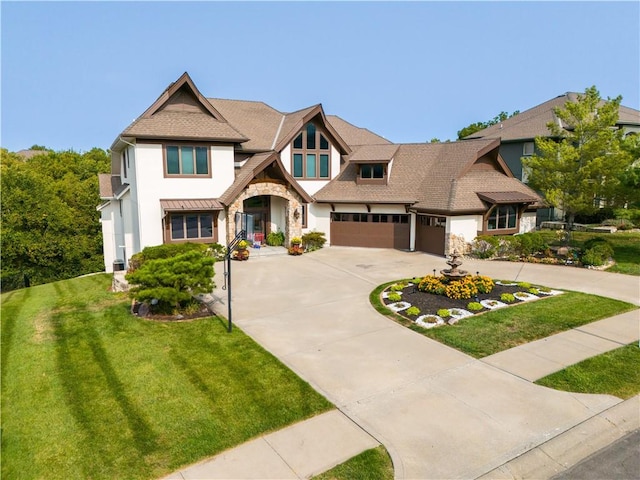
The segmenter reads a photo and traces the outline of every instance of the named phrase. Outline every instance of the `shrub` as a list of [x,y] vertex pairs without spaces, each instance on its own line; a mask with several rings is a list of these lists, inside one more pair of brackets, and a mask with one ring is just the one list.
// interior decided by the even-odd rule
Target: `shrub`
[[413,307],[409,307],[406,311],[406,314],[413,316],[416,316],[420,314],[420,309],[414,306],[411,306]]
[[389,287],[390,290],[395,291],[399,291],[403,290],[406,286],[406,284],[402,283],[397,283]]
[[515,236],[519,244],[519,253],[522,255],[531,255],[536,253],[543,252],[547,247],[543,237],[537,232],[530,232]]
[[292,246],[295,245],[299,245],[303,242],[302,241],[301,237],[293,237],[290,242]]
[[388,294],[387,299],[391,302],[397,302],[401,301],[401,295],[395,292]]
[[227,248],[225,246],[218,243],[212,243],[214,244],[209,244],[207,250],[207,254],[212,257],[217,261],[220,261],[224,259],[227,252]]
[[520,255],[520,242],[518,236],[504,236],[500,237],[495,237],[499,242],[496,254],[502,257],[509,257],[510,261],[512,257],[518,258]]
[[533,295],[538,295],[540,294],[540,290],[538,288],[534,287],[530,288],[527,292]]
[[266,240],[266,244],[270,246],[282,246],[284,245],[285,237],[284,232],[280,231],[275,231],[277,232],[271,232],[267,235]]
[[478,236],[473,240],[471,247],[471,254],[477,258],[484,259],[493,257],[496,253],[497,249],[499,245],[499,241],[496,237],[492,236]]
[[445,288],[445,295],[450,298],[455,299],[467,299],[471,298],[479,292],[476,286],[471,277],[466,277],[461,280],[455,281],[451,281]]
[[502,293],[500,297],[501,301],[505,303],[512,303],[515,301],[515,297],[513,294],[509,293]]
[[614,215],[616,219],[622,219],[627,220],[636,226],[640,226],[640,209],[626,208],[622,208],[614,210]]
[[213,264],[215,260],[198,251],[189,251],[173,257],[147,260],[135,271],[126,274],[125,278],[132,286],[130,293],[131,297],[148,304],[154,304],[157,299],[156,310],[162,312],[170,312],[175,309],[179,310],[187,306],[192,300],[193,295],[211,292],[214,286],[212,278],[214,274]]
[[436,277],[432,275],[427,275],[419,282],[418,286],[418,290],[423,292],[428,293],[439,295],[443,295],[445,292],[445,286],[442,281],[442,277]]
[[187,243],[182,243],[164,244],[156,246],[146,247],[140,252],[135,254],[130,258],[128,271],[131,273],[140,268],[146,261],[150,260],[165,259],[170,258],[189,252],[194,251],[203,253],[209,248],[206,244],[186,242]]
[[528,282],[518,282],[517,285],[520,288],[529,290],[527,289],[531,288],[531,284]]
[[437,315],[443,319],[451,316],[449,309],[440,309],[437,311]]
[[494,286],[493,280],[490,277],[478,275],[473,277],[471,277],[479,293],[485,294],[489,293],[493,290]]
[[307,251],[312,251],[317,250],[323,247],[326,242],[326,240],[324,232],[311,231],[303,235],[301,240]]
[[484,307],[478,302],[471,302],[467,305],[467,309],[470,311],[479,311],[483,309]]
[[600,266],[605,264],[607,260],[613,256],[613,250],[610,244],[608,243],[599,243],[595,244],[592,248],[587,249],[584,253],[581,258],[581,262],[585,265],[594,266]]

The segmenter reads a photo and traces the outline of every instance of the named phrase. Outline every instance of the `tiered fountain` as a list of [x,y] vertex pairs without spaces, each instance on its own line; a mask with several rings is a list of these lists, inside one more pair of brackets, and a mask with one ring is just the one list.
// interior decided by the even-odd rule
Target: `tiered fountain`
[[459,259],[461,255],[458,251],[454,251],[451,255],[451,259],[446,262],[452,268],[442,270],[439,272],[450,280],[459,280],[469,275],[469,273],[465,270],[459,270],[458,268],[463,262]]

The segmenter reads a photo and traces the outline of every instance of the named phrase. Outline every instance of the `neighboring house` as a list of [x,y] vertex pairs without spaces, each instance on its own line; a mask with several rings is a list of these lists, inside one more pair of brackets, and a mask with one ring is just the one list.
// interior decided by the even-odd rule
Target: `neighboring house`
[[320,104],[291,113],[282,113],[261,102],[204,98],[186,73],[167,88],[151,106],[116,138],[111,147],[112,172],[100,177],[101,213],[106,271],[112,271],[115,264],[126,264],[131,256],[147,246],[186,241],[229,243],[240,228],[240,213],[251,214],[247,226],[249,238],[264,239],[270,232],[283,231],[286,242],[312,229],[326,233],[328,244],[396,248],[424,251],[442,255],[473,240],[477,234],[518,233],[535,228],[535,210],[540,200],[536,193],[514,178],[500,157],[498,139],[449,143],[396,145],[363,128],[356,127],[338,117],[325,114]]
[[[579,93],[568,92],[489,127],[468,136],[463,140],[486,138],[500,139],[501,144],[499,151],[501,156],[515,177],[527,183],[527,173],[522,164],[522,158],[532,156],[535,152],[535,137],[549,137],[550,135],[547,125],[551,123],[556,123],[566,130],[570,130],[571,126],[563,123],[555,114],[556,107],[562,109],[568,101],[576,103]],[[620,105],[619,110],[619,119],[616,125],[627,133],[640,133],[640,111]],[[556,220],[562,212],[552,208],[538,209],[538,223],[548,220]]]

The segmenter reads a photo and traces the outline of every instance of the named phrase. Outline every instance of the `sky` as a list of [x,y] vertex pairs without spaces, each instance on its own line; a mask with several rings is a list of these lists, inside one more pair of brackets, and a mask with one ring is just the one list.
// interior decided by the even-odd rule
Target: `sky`
[[284,113],[321,103],[326,114],[335,115],[397,143],[455,139],[459,130],[473,122],[490,120],[501,112],[523,111],[569,91],[582,92],[594,84],[603,98],[621,96],[623,105],[640,110],[640,2],[481,2],[337,2],[205,2],[111,2],[39,2],[2,0],[1,5],[1,113],[0,146],[14,152],[38,144],[57,150],[87,151],[95,147],[108,149],[120,133],[148,108],[169,85],[187,71],[202,94],[207,97],[262,101]]

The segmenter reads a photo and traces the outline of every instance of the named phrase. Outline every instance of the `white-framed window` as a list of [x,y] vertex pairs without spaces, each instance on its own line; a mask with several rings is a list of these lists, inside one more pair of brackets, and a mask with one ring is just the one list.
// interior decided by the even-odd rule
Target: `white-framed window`
[[523,145],[523,156],[532,156],[534,153],[535,147],[535,143],[533,142],[525,142]]

